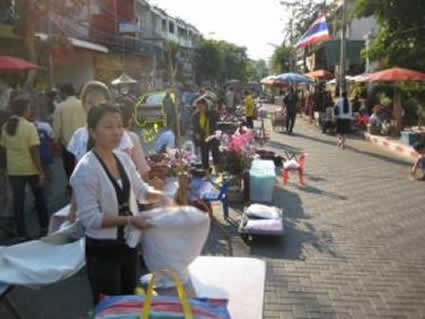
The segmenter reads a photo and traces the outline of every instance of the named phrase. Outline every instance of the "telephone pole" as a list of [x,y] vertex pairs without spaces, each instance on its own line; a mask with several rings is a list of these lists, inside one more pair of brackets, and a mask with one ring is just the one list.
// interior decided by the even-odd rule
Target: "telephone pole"
[[343,0],[342,11],[342,24],[340,46],[341,51],[340,52],[340,69],[339,76],[340,74],[339,80],[340,96],[342,96],[342,92],[346,92],[346,69],[345,71],[346,65],[346,0]]
[[52,4],[52,0],[49,0],[48,3],[47,11],[48,25],[48,55],[49,75],[49,84],[51,89],[55,87],[54,70],[54,64],[52,48],[52,40],[53,42],[52,35],[52,25],[51,18]]

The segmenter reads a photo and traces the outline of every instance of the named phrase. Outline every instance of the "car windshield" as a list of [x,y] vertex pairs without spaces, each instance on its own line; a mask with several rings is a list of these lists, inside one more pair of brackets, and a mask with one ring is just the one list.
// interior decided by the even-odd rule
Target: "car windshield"
[[148,95],[144,98],[143,103],[143,104],[152,105],[158,105],[162,104],[165,97],[165,93],[153,93],[155,94]]

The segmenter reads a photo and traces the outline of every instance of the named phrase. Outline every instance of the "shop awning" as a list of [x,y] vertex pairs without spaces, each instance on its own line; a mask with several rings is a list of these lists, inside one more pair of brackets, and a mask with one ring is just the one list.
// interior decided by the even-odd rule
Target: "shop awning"
[[[106,47],[102,45],[87,41],[79,39],[71,38],[67,38],[74,47],[76,47],[91,50],[104,53],[109,53],[109,49]],[[48,35],[44,33],[36,33],[35,36],[39,38],[42,41],[47,41],[48,39]]]
[[[332,67],[339,64],[340,60],[340,40],[330,40],[323,42],[318,46],[318,50],[323,49],[324,51],[324,55],[326,59],[326,63],[328,67]],[[361,56],[361,52],[365,45],[365,41],[359,40],[347,40],[346,45],[347,59],[351,65],[359,65],[363,63]]]

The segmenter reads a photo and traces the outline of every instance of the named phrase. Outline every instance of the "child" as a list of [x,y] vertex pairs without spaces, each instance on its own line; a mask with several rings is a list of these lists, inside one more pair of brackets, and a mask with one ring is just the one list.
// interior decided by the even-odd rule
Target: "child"
[[415,150],[419,155],[418,159],[416,161],[413,166],[411,170],[411,174],[415,179],[420,180],[425,180],[425,140],[421,140],[423,141],[416,142],[413,147]]

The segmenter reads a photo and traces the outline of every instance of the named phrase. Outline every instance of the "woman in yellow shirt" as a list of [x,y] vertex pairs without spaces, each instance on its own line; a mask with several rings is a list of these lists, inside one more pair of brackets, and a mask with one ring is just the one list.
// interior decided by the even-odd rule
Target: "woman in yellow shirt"
[[208,104],[207,99],[204,95],[195,102],[197,109],[192,118],[193,122],[194,140],[196,146],[200,148],[202,163],[204,169],[209,169],[209,152],[211,151],[213,158],[214,165],[218,166],[219,162],[219,143],[215,138],[210,141],[206,140],[217,131],[217,127],[218,115],[217,111],[212,108],[208,109]]
[[250,91],[247,91],[245,92],[246,96],[243,102],[243,103],[245,107],[245,113],[247,121],[247,126],[252,129],[254,128],[254,122],[253,122],[255,114],[255,103],[254,99],[250,93],[248,92]]
[[42,236],[47,232],[48,222],[48,215],[46,202],[43,191],[43,186],[45,178],[41,163],[39,150],[40,142],[36,126],[27,120],[31,117],[29,98],[17,96],[11,103],[11,107],[12,115],[4,125],[1,132],[0,145],[6,149],[7,165],[7,172],[13,193],[13,197],[14,211],[18,236],[28,238],[26,230],[24,215],[25,201],[25,187],[28,182],[31,187],[35,200],[35,204],[39,219]]

